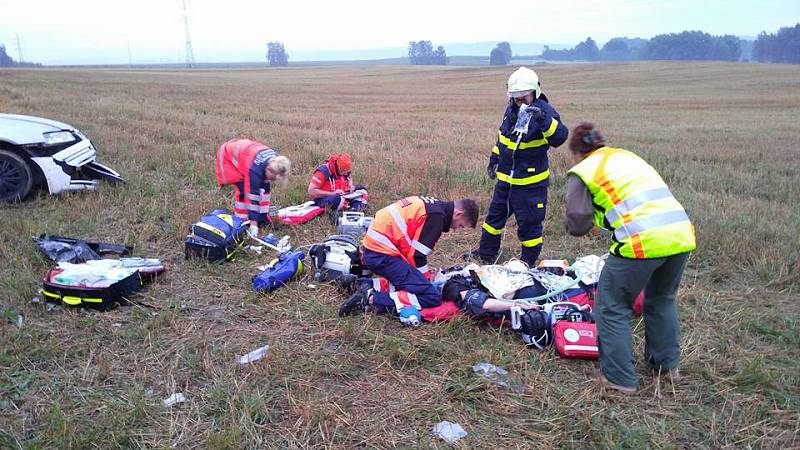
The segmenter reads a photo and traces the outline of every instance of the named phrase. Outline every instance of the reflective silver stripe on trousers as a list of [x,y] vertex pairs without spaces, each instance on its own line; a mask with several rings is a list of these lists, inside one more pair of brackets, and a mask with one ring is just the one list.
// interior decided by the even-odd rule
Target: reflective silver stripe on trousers
[[399,254],[399,251],[395,245],[384,235],[378,232],[371,228],[369,228],[366,234],[375,240],[384,245],[398,252]]
[[621,241],[632,236],[657,227],[683,222],[690,220],[684,210],[676,210],[637,219],[622,225],[614,230],[614,234],[617,241]]
[[431,249],[420,242],[412,239],[411,238],[408,233],[406,224],[401,215],[395,204],[393,204],[388,207],[388,209],[395,223],[401,231],[409,244],[416,250],[424,255],[428,255],[433,251]]
[[606,219],[610,225],[612,224],[622,216],[628,213],[650,201],[660,200],[672,197],[671,191],[667,187],[663,187],[640,192],[639,192],[616,204],[606,215]]
[[[399,292],[391,292],[389,295],[392,300],[394,301],[398,312],[407,305],[403,303],[400,299]],[[416,295],[411,293],[406,293],[408,298],[408,302],[413,306],[418,309],[422,309],[419,303]]]
[[236,217],[248,219],[248,215],[244,213],[236,212],[235,215]]
[[243,202],[235,201],[234,203],[234,207],[236,208],[243,209],[249,209],[249,205]]
[[247,193],[245,195],[247,199],[251,200],[258,201],[262,198],[261,197],[259,194],[255,194]]
[[270,208],[270,206],[268,205],[262,205],[257,208],[257,211],[260,213],[268,213]]

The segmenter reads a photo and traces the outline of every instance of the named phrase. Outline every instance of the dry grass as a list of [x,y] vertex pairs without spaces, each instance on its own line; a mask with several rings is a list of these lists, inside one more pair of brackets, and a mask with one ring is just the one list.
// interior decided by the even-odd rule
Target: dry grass
[[[332,286],[309,289],[307,276],[272,295],[258,296],[248,283],[263,258],[246,256],[224,267],[183,262],[182,243],[186,226],[208,209],[228,204],[229,193],[215,187],[212,157],[218,144],[235,135],[251,136],[274,146],[294,160],[298,175],[273,197],[278,205],[301,202],[311,168],[329,152],[350,151],[360,180],[369,186],[374,205],[383,205],[402,195],[420,193],[451,197],[471,195],[487,205],[492,188],[482,175],[504,104],[503,86],[510,69],[367,67],[216,71],[0,70],[0,111],[55,117],[79,127],[99,146],[102,160],[127,176],[127,186],[53,198],[42,194],[23,204],[0,209],[0,301],[7,317],[26,316],[22,329],[5,320],[0,325],[0,448],[175,447],[248,448],[446,447],[429,432],[440,419],[460,422],[469,433],[458,448],[647,447],[800,447],[800,321],[798,293],[800,166],[800,82],[796,67],[775,65],[642,63],[537,67],[549,96],[569,126],[588,119],[599,123],[609,142],[641,153],[660,170],[697,225],[700,245],[690,261],[681,295],[685,382],[673,388],[646,375],[641,362],[643,324],[634,322],[641,393],[628,400],[588,383],[590,364],[527,350],[514,335],[461,320],[410,331],[391,318],[337,319],[335,312],[342,297]],[[44,232],[134,244],[139,255],[157,256],[169,262],[169,275],[145,291],[143,301],[163,307],[157,312],[135,306],[104,314],[60,309],[50,313],[31,303],[47,265],[28,238]],[[552,151],[553,178],[543,257],[568,258],[605,251],[601,240],[567,238],[561,226],[567,151]],[[474,377],[469,367],[484,360],[507,368],[527,389],[517,394]],[[446,266],[478,240],[476,232],[447,235],[432,262]],[[295,244],[308,244],[332,232],[324,221],[290,230]],[[248,367],[236,366],[233,356],[270,343],[269,357]],[[159,402],[179,390],[189,402],[165,411]],[[516,239],[509,233],[506,254],[515,253]]]

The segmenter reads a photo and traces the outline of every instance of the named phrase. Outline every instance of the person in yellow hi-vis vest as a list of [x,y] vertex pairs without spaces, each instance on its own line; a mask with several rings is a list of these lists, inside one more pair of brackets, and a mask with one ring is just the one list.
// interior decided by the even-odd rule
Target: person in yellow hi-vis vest
[[596,226],[610,234],[612,242],[607,259],[600,275],[596,300],[596,311],[600,349],[600,373],[595,375],[607,386],[627,394],[636,393],[639,381],[634,370],[630,324],[633,303],[640,290],[645,289],[643,313],[645,325],[645,360],[656,374],[669,374],[674,383],[679,379],[680,333],[676,302],[676,295],[689,254],[696,246],[694,228],[685,211],[656,170],[633,152],[606,146],[604,139],[591,123],[582,123],[573,130],[569,143],[576,165],[568,171],[565,226],[569,234],[581,237]]

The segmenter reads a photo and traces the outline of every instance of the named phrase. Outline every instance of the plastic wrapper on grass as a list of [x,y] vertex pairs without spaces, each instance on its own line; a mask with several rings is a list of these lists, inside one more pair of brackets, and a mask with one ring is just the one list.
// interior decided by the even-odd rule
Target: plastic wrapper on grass
[[447,442],[452,443],[468,435],[467,433],[460,424],[447,421],[443,421],[436,424],[433,428],[433,434],[441,438]]

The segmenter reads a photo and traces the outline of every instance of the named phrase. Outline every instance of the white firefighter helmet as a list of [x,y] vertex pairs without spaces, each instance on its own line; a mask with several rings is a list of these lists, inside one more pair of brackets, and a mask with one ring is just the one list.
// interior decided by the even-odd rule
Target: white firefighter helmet
[[533,93],[534,99],[539,98],[541,91],[541,85],[538,76],[535,71],[526,67],[521,67],[512,73],[508,80],[507,87],[508,96],[512,98],[522,97],[530,93]]

